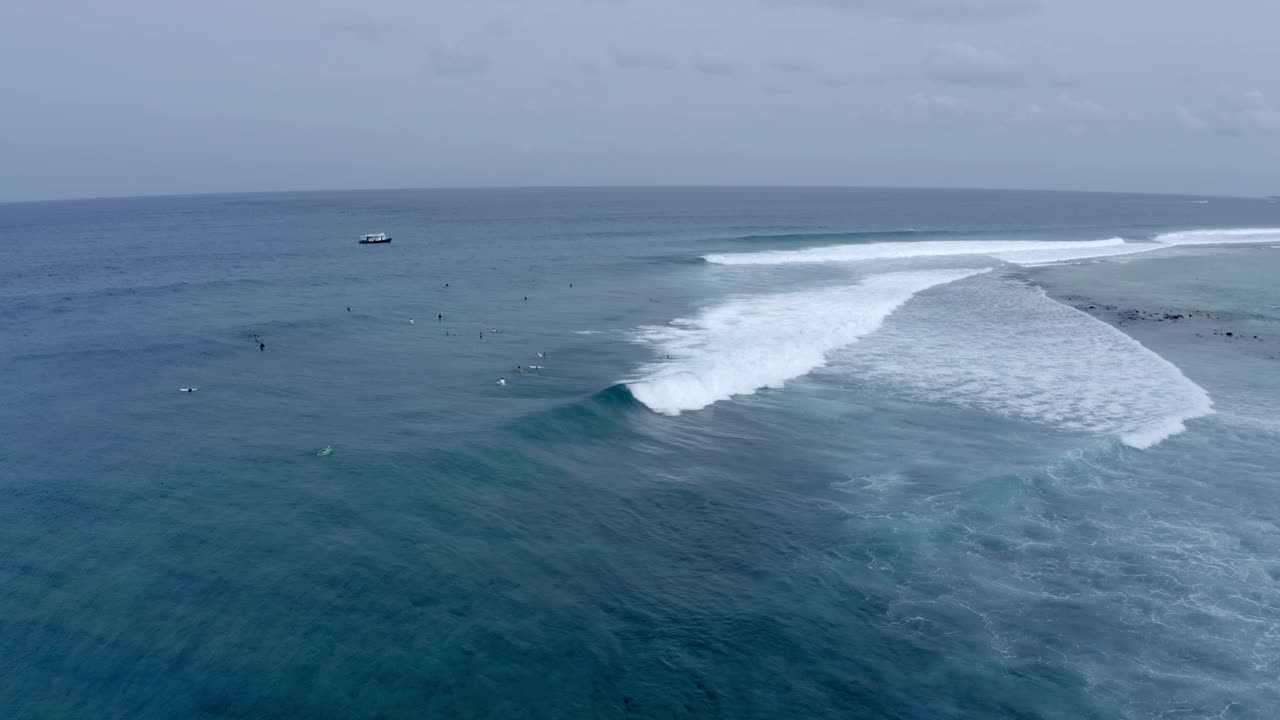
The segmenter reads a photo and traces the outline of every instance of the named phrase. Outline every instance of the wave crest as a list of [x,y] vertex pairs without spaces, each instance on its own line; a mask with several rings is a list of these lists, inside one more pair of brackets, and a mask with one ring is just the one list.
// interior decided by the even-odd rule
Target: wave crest
[[[1049,262],[1143,251],[1161,247],[1152,243],[1136,244],[1126,243],[1121,237],[1099,240],[1063,241],[995,240],[982,241],[936,240],[910,242],[880,242],[816,247],[797,250],[779,250],[745,253],[710,254],[703,257],[708,263],[723,265],[778,265],[804,263],[822,263],[933,257],[968,256],[992,256],[1011,262],[1019,262],[1021,253],[1032,253],[1026,257],[1031,262]],[[1034,253],[1056,253],[1056,259],[1045,260]]]
[[1168,245],[1205,245],[1228,244],[1269,243],[1280,241],[1280,228],[1237,228],[1233,229],[1211,229],[1175,232],[1160,234],[1155,237],[1155,241]]
[[637,379],[626,382],[634,398],[656,412],[671,415],[702,408],[737,395],[749,395],[762,388],[776,388],[825,364],[829,354],[876,330],[891,313],[920,291],[988,271],[984,269],[952,269],[889,273],[871,276],[852,286],[741,298],[704,310],[695,318],[674,320],[666,326],[648,326],[638,329],[636,338],[670,359],[641,368]]

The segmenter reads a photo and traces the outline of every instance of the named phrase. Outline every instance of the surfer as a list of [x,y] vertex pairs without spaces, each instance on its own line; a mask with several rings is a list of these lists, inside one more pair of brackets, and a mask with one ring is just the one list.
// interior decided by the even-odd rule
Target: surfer
[[497,384],[501,386],[505,386],[507,383],[505,379],[505,377],[500,377],[500,378],[497,382]]
[[259,342],[259,347],[260,351],[264,351],[265,349],[265,343]]
[[350,307],[348,306],[347,305],[346,311],[349,312],[351,311]]
[[443,320],[443,316],[442,314],[438,314],[438,321],[442,321]]
[[520,373],[525,373],[525,371],[522,366],[517,366],[515,370],[515,372]]
[[415,324],[415,323],[414,319],[409,319],[410,324]]

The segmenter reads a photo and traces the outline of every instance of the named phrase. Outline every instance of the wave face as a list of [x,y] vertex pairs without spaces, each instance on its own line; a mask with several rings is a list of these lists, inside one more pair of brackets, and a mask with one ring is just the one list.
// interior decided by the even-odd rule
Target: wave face
[[[776,265],[806,263],[822,263],[876,260],[980,255],[997,257],[1018,263],[1019,253],[1060,253],[1063,259],[1081,259],[1093,256],[1139,252],[1160,247],[1152,244],[1130,244],[1118,237],[1101,240],[1079,241],[980,241],[938,240],[911,242],[883,242],[817,247],[798,250],[781,250],[746,253],[713,254],[704,256],[706,262],[722,265]],[[1037,260],[1038,255],[1032,254],[1030,262],[1053,262],[1057,260]]]
[[829,354],[876,330],[888,316],[918,292],[980,273],[987,269],[952,269],[889,273],[871,276],[854,285],[820,290],[774,294],[736,299],[706,310],[693,319],[676,319],[668,325],[639,327],[636,338],[671,359],[641,368],[639,378],[626,383],[633,396],[652,410],[669,415],[702,408],[737,395],[749,395],[762,388],[776,388],[825,364]]
[[1115,328],[1049,298],[1041,289],[996,276],[984,281],[951,286],[911,304],[880,332],[838,357],[838,369],[889,387],[913,400],[951,404],[1050,425],[1063,430],[1119,437],[1126,445],[1147,448],[1184,429],[1184,421],[1212,413],[1212,403],[1208,393],[1169,362]]
[[1239,229],[1214,229],[1166,233],[1156,236],[1155,240],[1166,245],[1205,245],[1259,243],[1272,243],[1280,241],[1280,228],[1241,228]]

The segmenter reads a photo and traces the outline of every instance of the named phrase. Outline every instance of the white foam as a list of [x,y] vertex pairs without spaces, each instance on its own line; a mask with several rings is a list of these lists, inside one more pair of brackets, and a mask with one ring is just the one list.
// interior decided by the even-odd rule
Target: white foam
[[1175,366],[1115,328],[1047,297],[1042,290],[994,275],[974,282],[952,285],[918,299],[898,313],[884,329],[834,358],[834,368],[918,401],[950,404],[1036,422],[1069,431],[1117,437],[1132,447],[1147,448],[1184,429],[1184,421],[1212,413],[1212,401],[1205,390],[1190,380]]
[[1102,240],[1062,241],[930,241],[866,243],[818,247],[795,250],[780,250],[746,253],[713,254],[703,257],[707,262],[724,265],[773,265],[803,263],[821,263],[913,258],[977,255],[998,256],[1003,253],[1066,251],[1081,253],[1108,253],[1108,249],[1127,245],[1119,236]]
[[636,339],[654,347],[656,353],[671,359],[641,368],[637,379],[626,382],[633,396],[654,411],[670,415],[701,408],[736,395],[749,395],[762,388],[775,388],[824,364],[829,354],[878,329],[886,317],[917,293],[931,287],[981,273],[986,269],[951,269],[889,273],[867,277],[858,284],[826,289],[739,298],[708,309],[691,319],[678,319],[665,326],[648,326],[638,329]]
[[1143,253],[1167,248],[1167,245],[1156,243],[1123,243],[1118,245],[1113,245],[1072,249],[1041,249],[996,253],[992,256],[1004,261],[1025,266],[1043,265]]
[[1237,229],[1212,229],[1166,233],[1156,236],[1155,241],[1169,245],[1204,245],[1258,243],[1272,243],[1280,241],[1280,228],[1239,228]]

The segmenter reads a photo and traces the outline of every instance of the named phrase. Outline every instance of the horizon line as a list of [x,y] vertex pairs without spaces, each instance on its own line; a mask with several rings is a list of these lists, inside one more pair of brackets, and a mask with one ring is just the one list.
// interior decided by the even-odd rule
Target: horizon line
[[45,203],[211,197],[253,195],[290,195],[336,193],[488,191],[537,190],[735,190],[873,190],[1048,193],[1208,198],[1213,199],[1249,199],[1264,200],[1275,196],[1204,193],[1104,190],[1085,190],[1065,188],[1030,188],[971,186],[800,184],[656,184],[608,184],[590,185],[558,184],[536,185],[479,185],[360,188],[334,188],[189,192],[145,194],[99,195],[18,200],[0,200],[0,206]]

